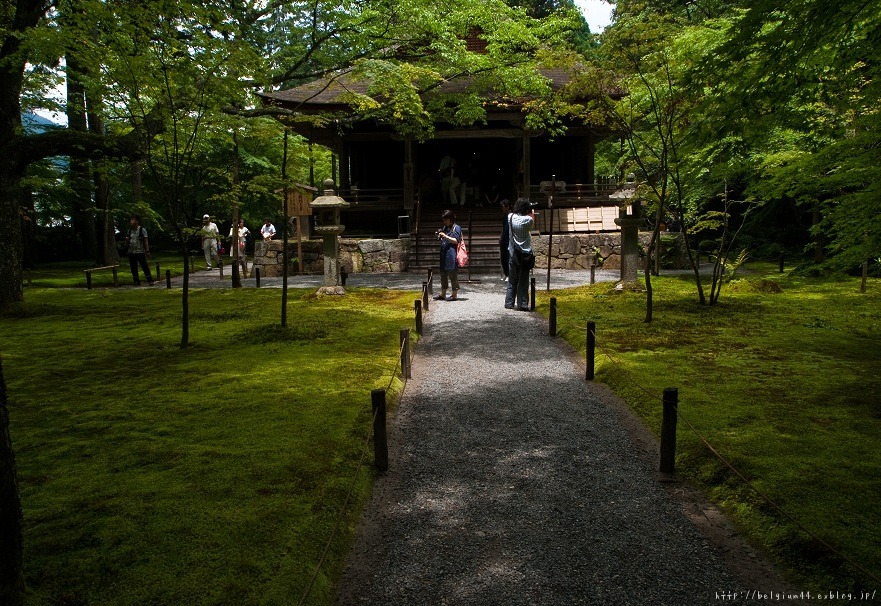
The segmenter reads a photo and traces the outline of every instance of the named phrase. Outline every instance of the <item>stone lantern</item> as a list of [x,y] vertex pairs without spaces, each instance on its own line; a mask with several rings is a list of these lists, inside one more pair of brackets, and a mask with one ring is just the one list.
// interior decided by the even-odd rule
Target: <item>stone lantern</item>
[[634,175],[630,174],[627,182],[608,197],[619,204],[619,216],[614,222],[621,228],[621,255],[620,280],[617,289],[632,289],[638,287],[639,245],[639,227],[643,221],[641,214],[641,203],[636,195],[637,186]]
[[340,215],[341,209],[348,208],[350,204],[335,194],[334,180],[326,179],[323,183],[323,194],[312,201],[309,205],[315,216],[314,233],[321,236],[323,240],[324,272],[324,285],[317,291],[322,294],[345,294],[345,290],[340,281],[339,238],[346,228],[341,224]]

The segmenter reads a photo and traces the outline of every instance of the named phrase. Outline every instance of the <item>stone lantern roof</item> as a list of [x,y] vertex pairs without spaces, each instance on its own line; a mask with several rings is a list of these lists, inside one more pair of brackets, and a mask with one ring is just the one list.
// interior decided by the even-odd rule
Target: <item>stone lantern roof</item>
[[316,198],[310,203],[310,208],[317,210],[327,210],[337,208],[347,208],[351,205],[343,199],[335,194],[335,185],[333,180],[328,178],[323,183],[323,195]]
[[351,205],[340,197],[335,194],[334,181],[328,178],[323,182],[324,190],[324,195],[315,198],[310,204],[310,208],[317,213],[315,224],[313,229],[316,234],[325,235],[339,235],[343,233],[345,229],[340,220],[340,209],[347,208]]

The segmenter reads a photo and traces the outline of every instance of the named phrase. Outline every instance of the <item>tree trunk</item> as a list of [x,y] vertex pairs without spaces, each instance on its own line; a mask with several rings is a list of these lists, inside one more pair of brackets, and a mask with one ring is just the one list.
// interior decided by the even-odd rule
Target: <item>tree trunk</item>
[[34,201],[32,193],[28,191],[22,191],[21,223],[22,239],[22,264],[23,268],[33,268],[38,258],[38,253],[36,245],[36,215]]
[[234,129],[233,134],[234,145],[233,152],[233,173],[232,175],[233,187],[236,197],[233,201],[231,239],[231,251],[233,260],[231,277],[233,288],[241,288],[242,286],[239,268],[240,263],[238,225],[239,213],[238,205],[239,179],[239,149],[237,131]]
[[188,248],[188,244],[184,236],[181,235],[181,243],[183,249],[184,267],[182,291],[182,330],[180,348],[185,349],[189,343],[189,307],[188,294],[190,271],[190,256]]
[[814,229],[814,259],[815,263],[822,263],[824,259],[824,239],[819,227],[821,220],[821,215],[820,206],[818,201],[814,201],[812,204],[812,225]]
[[[110,205],[109,184],[107,178],[107,162],[103,160],[92,160],[92,167],[95,195],[95,206],[98,213],[98,222],[100,233],[99,244],[97,252],[96,261],[99,265],[110,265],[119,263],[119,254],[116,243],[114,222]],[[93,99],[87,96],[89,131],[102,137],[106,135],[104,124],[99,112],[101,105],[100,99]]]
[[24,583],[23,570],[23,540],[22,527],[23,517],[20,497],[18,489],[16,463],[9,430],[10,421],[8,411],[8,399],[1,358],[0,359],[0,603],[10,606],[20,606],[23,602]]
[[[74,206],[71,210],[74,229],[81,237],[81,254],[83,258],[95,260],[99,259],[97,233],[95,227],[94,205],[92,198],[89,160],[71,157],[69,161],[68,179],[71,189],[74,193]],[[76,59],[67,54],[67,100],[66,113],[68,121],[68,129],[84,133],[88,131],[86,115],[86,105],[84,88],[77,78],[80,73]]]
[[100,215],[99,225],[101,233],[101,243],[98,252],[97,264],[102,265],[119,264],[120,257],[116,241],[115,224],[110,206],[109,185],[107,180],[104,161],[97,161],[100,167],[94,170],[94,175],[96,206]]
[[[0,225],[7,226],[0,241],[0,310],[8,308],[14,304],[23,300],[22,276],[22,238],[21,219],[19,210],[22,198],[20,184],[21,176],[9,151],[10,144],[0,144],[0,206]],[[3,135],[4,128],[0,125],[0,140],[12,141],[12,134],[8,132],[9,140]]]
[[289,255],[288,252],[288,224],[287,199],[288,195],[287,174],[288,148],[288,130],[285,126],[283,149],[283,159],[281,175],[283,182],[283,196],[282,205],[284,210],[282,235],[283,243],[283,267],[281,323],[283,328],[287,327],[288,274]]

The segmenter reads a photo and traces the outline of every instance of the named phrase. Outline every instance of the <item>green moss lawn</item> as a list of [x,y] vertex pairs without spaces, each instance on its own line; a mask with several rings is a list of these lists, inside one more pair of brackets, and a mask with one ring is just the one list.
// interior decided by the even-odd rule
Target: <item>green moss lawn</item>
[[[192,290],[190,348],[180,350],[181,291],[158,288],[83,289],[26,287],[26,304],[2,319],[0,347],[10,396],[11,432],[16,453],[25,522],[25,563],[29,605],[82,604],[221,604],[232,605],[297,603],[319,560],[356,473],[357,464],[371,427],[371,390],[391,385],[390,405],[402,384],[392,376],[398,360],[399,329],[413,326],[413,293],[352,288],[344,299],[315,298],[311,289],[290,291],[287,330],[280,328],[280,289]],[[367,463],[354,482],[354,496],[307,604],[327,604],[373,476],[372,448],[368,448]],[[62,268],[58,276],[34,275],[32,283],[80,281]]]

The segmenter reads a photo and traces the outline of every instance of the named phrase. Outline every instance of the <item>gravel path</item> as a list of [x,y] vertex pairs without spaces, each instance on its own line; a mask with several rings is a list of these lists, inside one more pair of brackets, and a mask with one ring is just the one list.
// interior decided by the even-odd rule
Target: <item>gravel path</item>
[[616,413],[597,397],[583,379],[583,371],[564,347],[548,336],[546,323],[533,314],[503,309],[503,284],[490,277],[480,284],[463,285],[458,302],[431,302],[424,336],[416,348],[413,372],[395,417],[389,421],[390,469],[376,481],[340,586],[339,604],[404,605],[702,605],[743,600],[720,599],[716,592],[742,592],[718,553],[685,517],[683,507],[658,483],[654,468],[642,458]]

